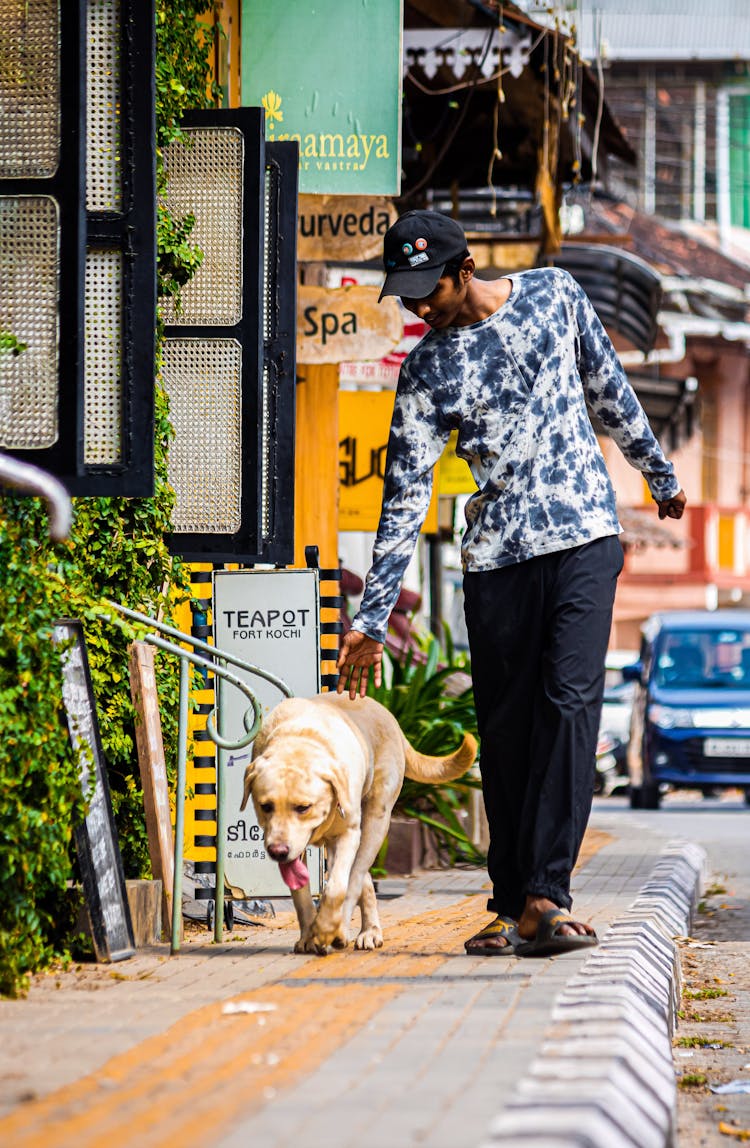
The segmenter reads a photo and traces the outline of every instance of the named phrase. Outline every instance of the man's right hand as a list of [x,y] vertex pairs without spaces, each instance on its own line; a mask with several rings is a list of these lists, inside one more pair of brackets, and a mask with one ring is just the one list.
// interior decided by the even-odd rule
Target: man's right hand
[[340,672],[336,691],[340,694],[348,690],[350,698],[355,699],[358,693],[362,698],[366,695],[370,667],[373,667],[374,681],[375,686],[380,687],[382,680],[382,666],[383,644],[356,630],[352,629],[344,636],[336,666]]

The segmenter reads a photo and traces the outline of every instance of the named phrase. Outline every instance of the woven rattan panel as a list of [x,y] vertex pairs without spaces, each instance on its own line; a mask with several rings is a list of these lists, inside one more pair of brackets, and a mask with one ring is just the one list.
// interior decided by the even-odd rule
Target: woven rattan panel
[[87,253],[85,279],[85,339],[84,460],[86,464],[113,464],[122,461],[122,305],[123,259],[120,251],[92,249]]
[[18,356],[0,350],[0,446],[9,449],[38,449],[50,446],[57,440],[58,386],[57,378],[58,342],[57,318],[58,304],[59,222],[57,201],[47,196],[0,196],[0,329],[13,335],[27,347]]
[[87,0],[87,122],[86,145],[86,201],[88,211],[120,211],[122,206],[121,180],[120,105],[120,5],[118,0]]
[[173,530],[177,533],[235,534],[241,526],[242,447],[241,436],[241,344],[231,339],[191,339],[169,338],[165,343],[162,375],[170,404],[170,417],[175,430],[175,438],[170,445],[168,478],[176,493],[176,502],[173,514]]
[[58,168],[60,140],[59,107],[59,60],[60,48],[58,0],[0,0],[0,178],[43,178],[53,176]]
[[242,319],[242,216],[243,194],[243,138],[241,132],[233,128],[184,129],[188,143],[174,143],[164,150],[168,179],[167,204],[178,220],[191,212],[196,219],[188,241],[198,246],[204,254],[203,262],[192,279],[182,288],[182,307],[179,314],[170,300],[164,306],[165,323],[176,325],[234,325]]

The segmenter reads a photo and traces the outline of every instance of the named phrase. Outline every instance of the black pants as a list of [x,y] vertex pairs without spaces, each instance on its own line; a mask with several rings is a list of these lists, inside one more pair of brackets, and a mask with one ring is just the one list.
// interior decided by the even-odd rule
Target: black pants
[[560,907],[571,908],[570,880],[591,809],[595,768],[595,754],[604,685],[604,661],[609,638],[616,582],[624,560],[619,538],[611,536],[580,546],[491,571],[464,575],[465,608],[481,748],[480,767],[490,834],[488,869],[494,890],[487,907],[494,912],[519,917],[527,894],[549,898]]

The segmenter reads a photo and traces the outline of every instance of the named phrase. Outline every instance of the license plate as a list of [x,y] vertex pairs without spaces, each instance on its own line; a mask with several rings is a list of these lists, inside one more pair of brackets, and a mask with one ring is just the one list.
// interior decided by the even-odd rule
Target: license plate
[[745,758],[750,757],[750,739],[718,738],[709,738],[704,740],[704,756],[709,757]]

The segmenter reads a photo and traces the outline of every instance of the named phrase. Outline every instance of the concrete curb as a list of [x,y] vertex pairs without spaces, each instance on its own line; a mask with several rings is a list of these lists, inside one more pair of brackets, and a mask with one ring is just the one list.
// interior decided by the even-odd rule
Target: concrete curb
[[673,1144],[676,1091],[671,1043],[680,988],[680,964],[674,937],[687,935],[707,873],[707,856],[700,847],[684,842],[671,842],[664,848],[647,881],[626,913],[617,919],[555,1000],[550,1035],[519,1085],[517,1098],[494,1120],[481,1148],[515,1144],[524,1148],[668,1148]]

